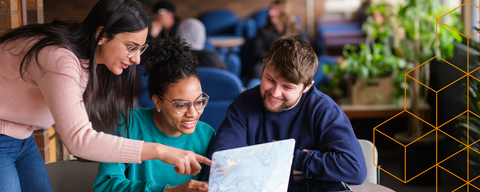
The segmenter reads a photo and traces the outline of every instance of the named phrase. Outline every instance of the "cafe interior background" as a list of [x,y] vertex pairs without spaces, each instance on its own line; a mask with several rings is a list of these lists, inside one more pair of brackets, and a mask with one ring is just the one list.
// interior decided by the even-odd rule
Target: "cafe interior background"
[[[358,138],[372,141],[378,150],[378,160],[380,184],[397,191],[480,191],[477,187],[464,185],[468,180],[480,188],[480,157],[478,140],[480,135],[478,86],[480,77],[475,71],[479,64],[479,10],[479,0],[387,0],[292,0],[291,8],[299,23],[307,34],[320,59],[318,71],[315,77],[316,87],[329,95],[344,109]],[[234,67],[231,71],[241,83],[244,90],[257,84],[244,72],[251,63],[251,45],[261,22],[265,20],[271,0],[171,0],[176,8],[176,14],[180,19],[199,18],[207,27],[207,38],[224,37],[234,37],[241,42],[234,45],[214,45],[213,49]],[[8,29],[31,23],[47,23],[58,17],[64,20],[83,20],[98,0],[0,0],[0,35]],[[54,129],[35,131],[34,136],[46,163],[75,159],[60,142]],[[135,93],[136,107],[141,107],[142,81],[139,77]],[[140,0],[152,15],[151,7],[157,0]],[[413,169],[404,177],[405,165]],[[416,33],[415,23],[424,28]],[[213,13],[218,14],[213,20],[206,15]],[[215,31],[215,27],[223,27],[224,31]],[[471,145],[472,151],[464,148]]]

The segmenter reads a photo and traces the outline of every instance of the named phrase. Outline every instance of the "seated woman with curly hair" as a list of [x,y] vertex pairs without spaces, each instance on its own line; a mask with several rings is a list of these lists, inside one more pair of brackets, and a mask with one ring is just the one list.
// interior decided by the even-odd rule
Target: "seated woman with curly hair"
[[[195,66],[197,62],[192,55],[189,46],[178,37],[166,37],[168,38],[155,39],[148,43],[152,46],[143,53],[142,63],[145,67],[148,77],[148,90],[156,108],[136,108],[130,117],[131,123],[128,129],[121,126],[119,134],[127,133],[127,138],[159,143],[172,147],[192,151],[197,154],[205,156],[211,140],[215,134],[214,129],[209,125],[198,120],[208,102],[209,96],[203,92]],[[105,163],[100,163],[97,179],[94,185],[94,191],[207,191],[208,185],[201,181],[206,179],[204,167],[199,174],[185,175],[176,174],[174,167],[159,160],[143,161],[141,164]]]

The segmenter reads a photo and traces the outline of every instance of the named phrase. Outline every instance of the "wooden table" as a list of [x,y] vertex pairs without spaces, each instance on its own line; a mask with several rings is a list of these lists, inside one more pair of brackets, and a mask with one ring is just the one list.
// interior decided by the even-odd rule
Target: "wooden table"
[[361,185],[349,185],[352,190],[352,191],[357,192],[393,192],[395,191],[387,187],[381,185],[368,182],[365,182]]
[[[307,192],[305,191],[320,192],[335,190],[330,187],[331,183],[331,182],[320,181],[311,179],[307,179],[302,175],[295,175],[294,177],[293,175],[293,180],[290,180],[288,190],[290,192]],[[354,185],[348,184],[348,185],[353,192],[393,192],[395,191],[387,187],[381,185],[368,182],[364,182],[363,184],[359,185]],[[339,189],[334,189],[337,190]]]
[[[350,120],[358,118],[388,118],[392,117],[405,110],[404,102],[403,98],[399,104],[379,105],[351,105],[348,99],[342,98],[337,101],[339,106],[343,109],[344,112]],[[426,103],[421,102],[419,108],[425,111],[425,120],[430,123],[430,106]],[[410,109],[411,107],[410,101],[407,98],[407,109]],[[407,116],[409,115],[406,111],[399,116]]]
[[229,36],[211,36],[207,38],[210,43],[215,47],[217,48],[222,47],[231,47],[240,46],[244,44],[245,43],[245,39],[243,37]]

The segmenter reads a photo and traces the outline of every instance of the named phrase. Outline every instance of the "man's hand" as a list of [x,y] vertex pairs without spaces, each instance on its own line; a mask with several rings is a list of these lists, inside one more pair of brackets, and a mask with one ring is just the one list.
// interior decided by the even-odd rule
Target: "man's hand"
[[169,187],[165,188],[165,192],[206,192],[208,189],[208,184],[204,182],[194,180],[190,180],[180,185],[173,187]]

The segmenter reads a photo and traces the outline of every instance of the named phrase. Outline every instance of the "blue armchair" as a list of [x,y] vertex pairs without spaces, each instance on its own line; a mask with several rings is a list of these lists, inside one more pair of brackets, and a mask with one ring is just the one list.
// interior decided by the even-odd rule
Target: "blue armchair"
[[[205,26],[206,30],[207,38],[210,36],[231,36],[242,37],[247,40],[252,38],[256,35],[255,22],[253,19],[240,20],[236,15],[236,14],[231,11],[227,10],[214,10],[205,13],[200,16],[199,19]],[[217,47],[216,50],[227,65],[232,73],[237,74],[235,75],[240,76],[242,67],[242,61],[239,56],[241,47]]]
[[228,35],[233,36],[242,36],[238,18],[233,12],[226,10],[213,10],[215,11],[210,11],[203,14],[198,19],[205,25],[207,37],[210,36]]
[[210,99],[200,119],[200,120],[205,122],[212,126],[217,131],[219,127],[226,115],[226,111],[228,107],[238,96],[242,92],[243,86],[238,76],[230,72],[223,70],[214,68],[202,67],[196,67],[200,77],[200,81],[202,86],[202,90],[210,96]]
[[137,74],[139,82],[140,88],[140,96],[138,97],[138,101],[137,101],[139,106],[147,108],[155,108],[155,106],[149,95],[147,88],[148,88],[148,76],[144,76],[143,74],[145,70],[143,65],[137,65]]

